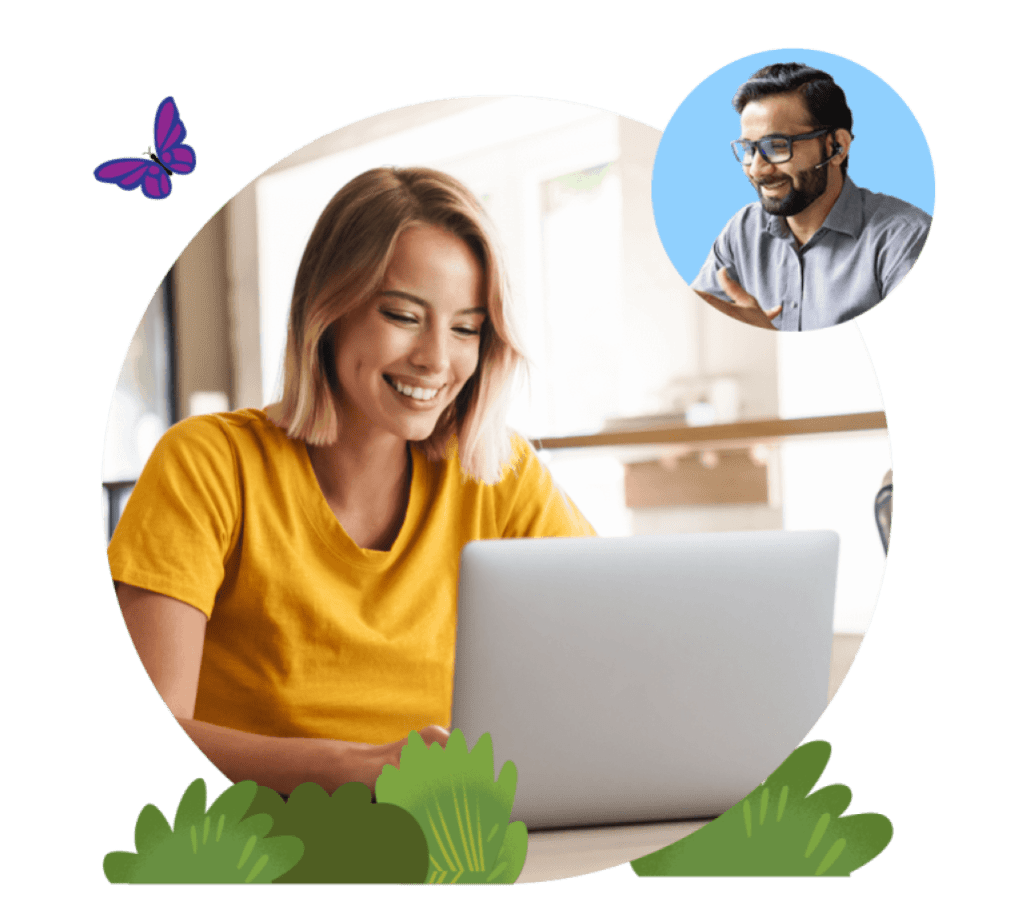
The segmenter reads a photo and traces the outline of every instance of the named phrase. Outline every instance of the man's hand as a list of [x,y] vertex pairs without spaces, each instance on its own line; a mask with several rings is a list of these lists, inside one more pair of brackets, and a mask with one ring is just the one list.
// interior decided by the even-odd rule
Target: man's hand
[[776,330],[771,320],[778,316],[782,310],[781,304],[768,312],[762,310],[756,299],[745,291],[740,284],[728,276],[727,269],[723,267],[718,271],[717,276],[720,287],[729,295],[731,301],[724,301],[712,294],[696,291],[705,301],[720,311],[742,322],[762,328]]

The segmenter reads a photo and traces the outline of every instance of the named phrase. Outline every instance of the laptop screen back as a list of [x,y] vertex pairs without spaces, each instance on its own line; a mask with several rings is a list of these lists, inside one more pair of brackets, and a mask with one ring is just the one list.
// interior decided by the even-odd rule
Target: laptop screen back
[[497,771],[508,758],[517,766],[518,782],[512,817],[537,828],[703,817],[719,814],[753,789],[801,742],[826,706],[839,538],[833,531],[815,532],[750,532],[616,538],[522,539],[472,542],[462,552],[452,721],[472,747],[481,734],[491,732]]

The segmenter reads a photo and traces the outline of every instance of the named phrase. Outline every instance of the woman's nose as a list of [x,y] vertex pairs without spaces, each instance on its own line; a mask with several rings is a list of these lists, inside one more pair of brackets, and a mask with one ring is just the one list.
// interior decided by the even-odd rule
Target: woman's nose
[[413,352],[412,363],[429,373],[438,373],[447,370],[449,363],[449,355],[447,338],[444,332],[437,328],[430,328],[422,334]]

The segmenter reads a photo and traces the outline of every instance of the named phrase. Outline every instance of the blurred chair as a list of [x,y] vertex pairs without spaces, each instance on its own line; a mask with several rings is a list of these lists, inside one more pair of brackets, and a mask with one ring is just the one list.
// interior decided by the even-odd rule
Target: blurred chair
[[891,522],[893,489],[892,480],[892,471],[888,470],[884,477],[882,485],[875,497],[874,509],[876,522],[884,551],[887,556]]

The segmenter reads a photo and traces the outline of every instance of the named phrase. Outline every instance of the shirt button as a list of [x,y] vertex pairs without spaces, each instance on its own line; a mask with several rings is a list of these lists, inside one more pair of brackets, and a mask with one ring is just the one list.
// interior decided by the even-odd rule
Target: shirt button
[[797,302],[791,302],[790,306],[792,310],[793,309],[796,309],[798,305]]

